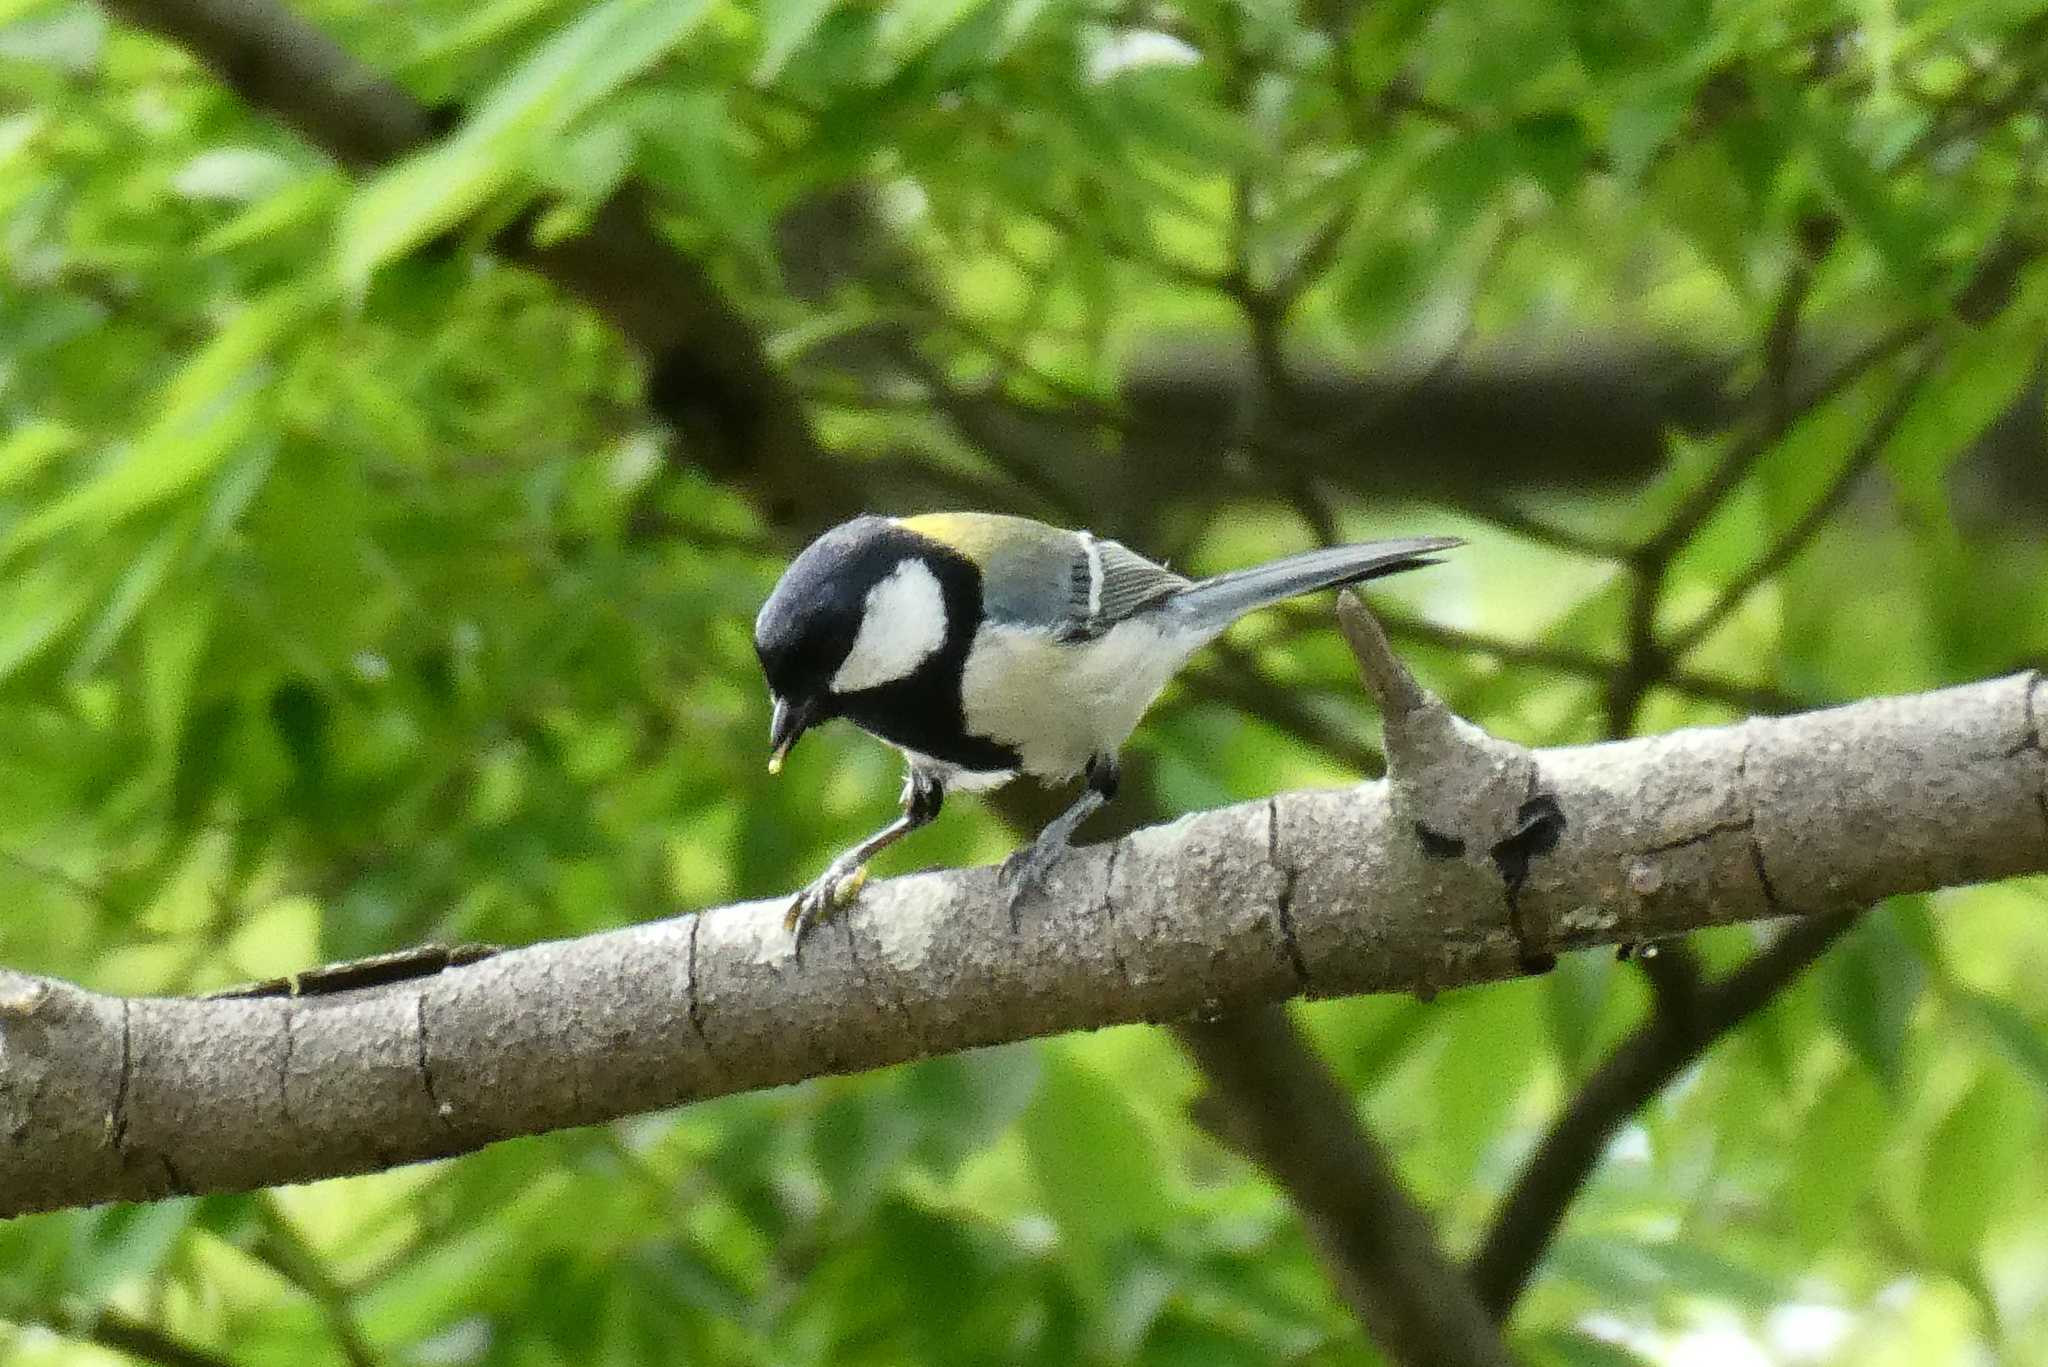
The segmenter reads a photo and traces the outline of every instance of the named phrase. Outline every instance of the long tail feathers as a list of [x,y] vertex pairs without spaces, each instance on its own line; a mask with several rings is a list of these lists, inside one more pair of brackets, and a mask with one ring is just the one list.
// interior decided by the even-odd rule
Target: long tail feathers
[[1303,594],[1356,583],[1436,563],[1435,554],[1462,545],[1461,539],[1448,537],[1416,537],[1312,550],[1254,567],[1222,574],[1199,582],[1169,598],[1164,606],[1196,629],[1220,631],[1245,613]]

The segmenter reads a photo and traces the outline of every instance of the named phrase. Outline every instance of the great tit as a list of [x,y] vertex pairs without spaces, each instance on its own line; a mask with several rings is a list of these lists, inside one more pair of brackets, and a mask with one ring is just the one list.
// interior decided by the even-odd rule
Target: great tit
[[1117,793],[1119,750],[1155,697],[1191,654],[1248,612],[1288,598],[1432,564],[1434,554],[1462,544],[1453,537],[1418,537],[1313,550],[1196,582],[1109,540],[1020,517],[980,513],[940,513],[908,517],[859,516],[821,535],[789,565],[758,614],[753,638],[773,699],[768,769],[775,774],[806,729],[841,716],[900,750],[909,764],[899,818],[839,856],[792,901],[784,922],[800,944],[806,929],[858,895],[870,857],[938,816],[947,790],[991,790],[1023,774],[1052,784],[1085,774],[1086,788],[1028,847],[1007,859],[1000,874],[1014,924],[1018,902],[1055,864],[1078,826]]

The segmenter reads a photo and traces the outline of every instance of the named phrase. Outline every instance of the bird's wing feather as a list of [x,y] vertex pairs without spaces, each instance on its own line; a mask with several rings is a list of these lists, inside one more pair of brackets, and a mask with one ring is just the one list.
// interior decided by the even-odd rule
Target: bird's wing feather
[[946,545],[973,561],[983,572],[985,610],[991,622],[1049,632],[1062,641],[1090,641],[1135,614],[1190,586],[1189,580],[1141,556],[1117,542],[1016,517],[979,513],[924,514],[900,520],[904,527]]
[[1094,635],[1188,587],[1191,581],[1109,539],[1093,539],[1096,578],[1100,589],[1093,597],[1086,617]]

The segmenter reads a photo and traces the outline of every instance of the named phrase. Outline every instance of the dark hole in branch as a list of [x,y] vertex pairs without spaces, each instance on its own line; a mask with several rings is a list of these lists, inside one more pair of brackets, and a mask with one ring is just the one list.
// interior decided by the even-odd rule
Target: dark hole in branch
[[1521,966],[1528,972],[1547,972],[1556,966],[1556,956],[1551,952],[1530,950],[1530,936],[1519,907],[1519,892],[1527,877],[1534,859],[1555,849],[1568,823],[1555,796],[1541,792],[1525,802],[1519,810],[1517,829],[1492,847],[1489,853],[1505,884],[1511,925],[1523,948]]
[[1459,857],[1465,852],[1466,846],[1464,840],[1452,835],[1437,831],[1418,821],[1415,825],[1415,832],[1426,855],[1434,859],[1447,859]]

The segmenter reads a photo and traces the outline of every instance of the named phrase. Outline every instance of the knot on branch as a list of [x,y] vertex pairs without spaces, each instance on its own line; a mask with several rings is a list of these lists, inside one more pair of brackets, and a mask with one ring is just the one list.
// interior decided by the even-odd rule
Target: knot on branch
[[51,1064],[50,1027],[66,1016],[60,996],[62,986],[0,967],[0,1139],[17,1142],[36,1122]]
[[41,1074],[40,1050],[32,1044],[29,1037],[34,1019],[44,1008],[52,992],[47,982],[0,968],[0,1134],[13,1135],[25,1122],[28,1093]]
[[1474,882],[1498,885],[1504,900],[1507,928],[1516,938],[1523,968],[1532,972],[1546,971],[1555,964],[1548,928],[1526,924],[1519,895],[1535,860],[1554,851],[1569,821],[1556,796],[1543,790],[1539,764],[1531,749],[1493,736],[1453,712],[1442,700],[1418,683],[1394,653],[1377,621],[1355,593],[1347,591],[1338,598],[1339,627],[1382,711],[1390,799],[1399,824],[1413,839],[1398,840],[1392,854],[1439,897],[1469,896]]
[[6,1021],[31,1019],[41,1010],[52,994],[52,987],[47,981],[0,968],[0,1028],[4,1028]]

